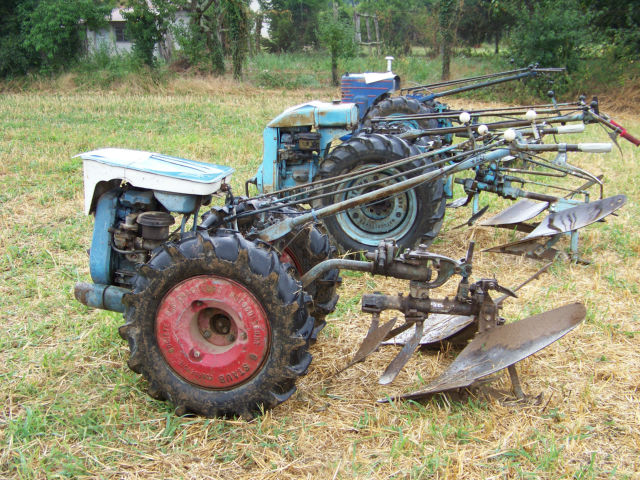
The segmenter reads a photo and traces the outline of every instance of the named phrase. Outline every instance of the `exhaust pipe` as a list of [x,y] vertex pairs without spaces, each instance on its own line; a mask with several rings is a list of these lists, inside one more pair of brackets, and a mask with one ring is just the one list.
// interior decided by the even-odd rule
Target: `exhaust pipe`
[[84,282],[80,282],[75,285],[74,292],[75,298],[81,303],[89,307],[119,312],[124,313],[124,305],[121,300],[125,294],[132,293],[127,289],[110,285],[98,284],[93,284]]

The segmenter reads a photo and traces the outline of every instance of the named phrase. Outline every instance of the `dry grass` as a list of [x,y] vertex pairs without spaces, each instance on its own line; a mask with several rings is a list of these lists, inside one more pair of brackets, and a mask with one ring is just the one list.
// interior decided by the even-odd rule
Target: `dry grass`
[[[573,157],[574,162],[606,177],[608,194],[627,193],[628,204],[605,224],[592,225],[581,234],[582,250],[595,262],[588,266],[560,264],[521,291],[520,298],[507,304],[504,313],[512,320],[578,300],[588,306],[588,319],[568,336],[520,364],[523,386],[532,399],[518,404],[481,395],[458,400],[444,396],[425,403],[376,404],[378,397],[414,390],[440,372],[455,357],[454,352],[423,352],[413,358],[392,386],[380,387],[376,380],[395,353],[394,347],[385,347],[354,368],[337,374],[356,349],[370,321],[358,308],[361,294],[377,290],[390,293],[407,290],[404,282],[357,274],[345,274],[338,310],[312,349],[314,359],[309,374],[299,381],[297,394],[284,404],[252,421],[174,417],[170,405],[147,398],[145,382],[126,368],[128,349],[116,334],[121,315],[87,309],[73,301],[72,284],[89,277],[85,250],[90,244],[91,220],[82,216],[81,161],[70,156],[81,151],[109,145],[153,150],[236,166],[235,189],[256,169],[261,151],[261,128],[283,108],[314,97],[331,98],[334,91],[259,91],[206,79],[178,82],[170,92],[147,94],[124,89],[111,93],[53,93],[5,95],[0,104],[3,127],[0,137],[0,365],[2,413],[0,417],[0,478],[530,478],[638,478],[640,449],[638,288],[640,267],[638,154],[625,142],[623,155]],[[510,233],[476,229],[446,231],[469,214],[459,210],[446,220],[445,231],[432,250],[458,259],[472,237],[481,248],[508,241]],[[516,285],[538,269],[537,262],[478,252],[473,278],[497,276],[503,285]],[[591,126],[585,139],[605,142],[605,134]],[[629,116],[619,118],[634,132],[640,132],[640,122]],[[505,378],[493,386],[509,388]]]

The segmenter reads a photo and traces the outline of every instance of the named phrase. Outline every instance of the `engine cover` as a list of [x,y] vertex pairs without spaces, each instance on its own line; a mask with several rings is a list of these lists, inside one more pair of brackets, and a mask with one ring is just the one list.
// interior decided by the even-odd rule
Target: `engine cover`
[[79,154],[84,164],[85,210],[86,215],[94,211],[97,199],[103,192],[96,189],[99,184],[110,183],[115,180],[125,181],[135,187],[178,194],[201,195],[210,195],[219,191],[221,184],[229,179],[234,170],[230,167],[204,163],[151,152],[116,148],[106,148]]

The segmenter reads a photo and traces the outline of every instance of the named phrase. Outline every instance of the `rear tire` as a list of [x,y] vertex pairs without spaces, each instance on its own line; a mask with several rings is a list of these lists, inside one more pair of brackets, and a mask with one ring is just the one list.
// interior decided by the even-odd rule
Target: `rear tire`
[[[410,248],[420,243],[430,245],[439,232],[444,218],[445,206],[444,184],[443,179],[419,185],[413,189],[368,205],[356,207],[327,218],[323,221],[341,251],[373,251],[382,239],[394,238],[401,248]],[[321,165],[320,170],[325,179],[388,163],[421,153],[417,148],[396,137],[377,134],[361,134],[336,147]],[[376,186],[368,187],[366,183],[422,166],[428,165],[429,159],[421,159],[358,179],[346,180],[334,188],[338,190],[348,187],[356,187],[354,190],[329,196],[323,199],[323,205],[331,205],[383,186],[392,184],[424,172],[413,173],[386,181]]]
[[[429,114],[434,112],[431,109],[414,99],[403,97],[392,97],[381,101],[370,109],[362,120],[362,124],[364,128],[372,128],[375,132],[375,124],[370,120],[375,117],[384,117],[419,114]],[[438,122],[434,119],[421,119],[419,120],[405,120],[396,122],[391,120],[386,122],[388,125],[401,124],[400,130],[421,129],[433,129],[438,128]]]
[[274,252],[259,247],[237,234],[190,234],[177,243],[166,243],[140,270],[134,280],[133,293],[124,298],[126,324],[119,329],[120,335],[129,343],[131,354],[128,364],[132,370],[143,375],[149,383],[149,394],[155,398],[171,400],[179,415],[191,412],[209,417],[238,415],[248,417],[283,402],[295,392],[295,380],[307,371],[312,356],[307,352],[308,340],[313,328],[313,319],[308,315],[301,289]]

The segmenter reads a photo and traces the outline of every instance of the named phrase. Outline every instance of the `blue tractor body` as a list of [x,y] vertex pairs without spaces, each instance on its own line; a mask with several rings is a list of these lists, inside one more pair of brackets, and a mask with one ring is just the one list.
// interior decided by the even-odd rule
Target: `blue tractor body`
[[359,114],[359,118],[362,119],[370,107],[389,94],[400,89],[400,77],[392,72],[377,73],[373,72],[365,72],[367,73],[346,74],[342,76],[341,83],[341,97],[343,103],[354,103],[358,106]]
[[358,108],[352,103],[329,103],[314,101],[289,108],[279,115],[268,124],[263,133],[264,146],[263,161],[255,177],[250,182],[255,183],[260,193],[268,193],[310,182],[317,174],[319,161],[325,158],[333,141],[350,134],[359,125]]

